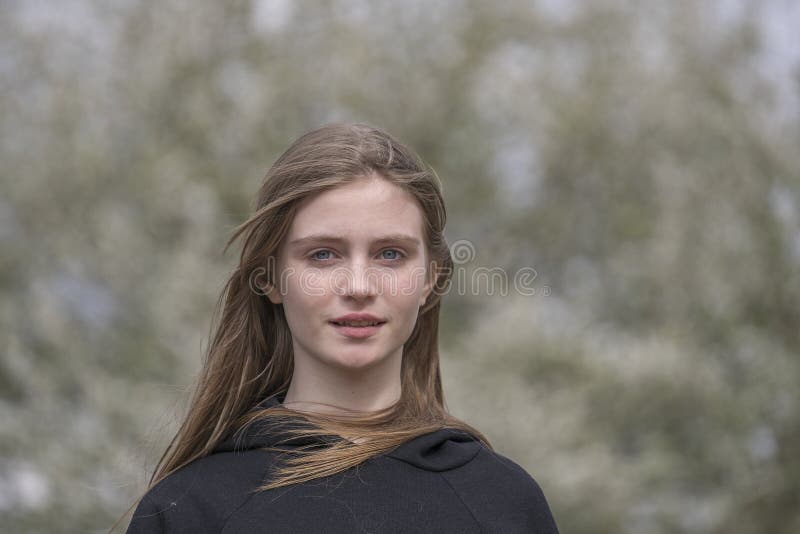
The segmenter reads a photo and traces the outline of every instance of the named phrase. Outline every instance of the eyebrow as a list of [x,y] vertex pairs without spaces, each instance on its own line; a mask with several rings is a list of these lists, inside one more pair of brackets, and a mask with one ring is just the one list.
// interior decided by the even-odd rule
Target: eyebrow
[[[315,234],[293,240],[289,242],[289,246],[294,247],[298,247],[314,243],[329,242],[340,244],[344,244],[348,241],[340,236],[323,234]],[[420,240],[412,236],[404,234],[388,234],[377,238],[372,241],[373,244],[378,244],[394,242],[403,242],[411,246],[420,246]]]

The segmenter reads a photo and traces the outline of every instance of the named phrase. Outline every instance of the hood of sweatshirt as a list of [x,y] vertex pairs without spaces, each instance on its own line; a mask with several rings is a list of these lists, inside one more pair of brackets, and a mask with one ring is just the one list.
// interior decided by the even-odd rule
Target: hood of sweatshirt
[[[403,461],[426,471],[445,471],[455,469],[471,461],[478,453],[483,446],[474,436],[460,429],[443,428],[417,437],[402,444],[384,455]],[[257,421],[229,438],[216,447],[215,452],[236,452],[267,447],[294,448],[301,447],[308,448],[323,447],[344,438],[335,435],[288,437],[286,430],[292,428],[314,428],[309,421],[300,418],[288,422],[279,424],[272,421]],[[258,408],[262,409],[280,405],[283,400],[282,396],[272,396],[259,403]]]

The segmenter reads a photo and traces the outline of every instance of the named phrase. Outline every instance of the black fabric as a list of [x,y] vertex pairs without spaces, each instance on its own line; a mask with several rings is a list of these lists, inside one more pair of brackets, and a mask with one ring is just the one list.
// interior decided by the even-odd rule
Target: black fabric
[[[174,532],[199,533],[451,533],[558,533],[557,528],[544,495],[536,481],[515,462],[487,448],[465,431],[445,428],[410,440],[389,453],[382,454],[339,474],[263,492],[252,491],[265,481],[280,452],[266,451],[261,447],[291,447],[325,446],[339,436],[317,436],[286,439],[285,428],[272,423],[259,422],[236,434],[216,448],[215,452],[180,469],[152,488],[138,505],[128,529],[128,534]],[[271,396],[259,405],[265,407],[278,404],[283,399]],[[308,425],[307,421],[299,419],[291,425]]]

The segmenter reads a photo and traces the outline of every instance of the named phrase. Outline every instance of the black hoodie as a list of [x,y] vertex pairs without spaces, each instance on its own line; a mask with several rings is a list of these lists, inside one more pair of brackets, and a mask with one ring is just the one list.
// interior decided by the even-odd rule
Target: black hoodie
[[[260,492],[251,491],[263,483],[270,467],[276,465],[276,452],[260,449],[269,446],[292,447],[325,445],[339,436],[316,436],[287,439],[273,422],[271,428],[257,423],[219,445],[211,455],[195,461],[167,477],[146,494],[135,511],[128,529],[128,534],[161,532],[212,533],[497,533],[558,533],[557,528],[543,493],[536,481],[516,463],[486,447],[471,435],[461,430],[445,428],[418,437],[341,473],[307,482]],[[270,396],[259,407],[276,406],[282,399]]]

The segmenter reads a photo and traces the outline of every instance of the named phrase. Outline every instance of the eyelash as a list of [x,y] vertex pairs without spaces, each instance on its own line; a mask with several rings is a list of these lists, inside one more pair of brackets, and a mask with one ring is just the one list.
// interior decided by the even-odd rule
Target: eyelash
[[[321,259],[315,258],[315,255],[321,252],[328,252],[332,253],[331,249],[319,249],[315,251],[310,253],[308,257],[311,261],[318,263],[327,263],[330,259]],[[395,262],[399,261],[407,256],[405,253],[399,249],[393,248],[388,248],[381,251],[381,253],[388,251],[393,251],[397,252],[398,256],[397,258],[389,259],[384,258],[386,261]]]

